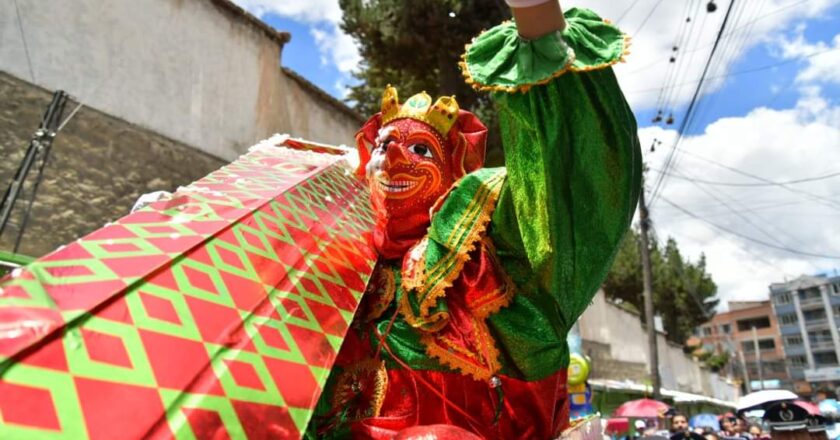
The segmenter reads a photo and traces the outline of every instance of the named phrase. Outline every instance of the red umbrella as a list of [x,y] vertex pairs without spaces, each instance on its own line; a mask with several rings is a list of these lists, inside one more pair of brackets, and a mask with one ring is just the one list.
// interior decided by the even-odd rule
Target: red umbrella
[[801,400],[797,400],[793,402],[793,403],[800,407],[804,409],[811,415],[821,415],[821,411],[819,410],[818,406],[810,402],[805,401]]
[[662,402],[651,399],[639,399],[626,402],[620,406],[614,411],[613,416],[618,417],[649,418],[655,418],[662,417],[670,408],[670,406]]
[[628,418],[612,418],[607,420],[605,430],[606,434],[616,434],[626,432],[628,431],[630,426]]

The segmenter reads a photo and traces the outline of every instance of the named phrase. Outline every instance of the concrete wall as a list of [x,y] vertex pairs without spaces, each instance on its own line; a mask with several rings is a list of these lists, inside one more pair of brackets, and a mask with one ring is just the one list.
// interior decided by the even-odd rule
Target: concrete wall
[[[41,0],[18,0],[20,24],[13,0],[0,0],[0,69],[50,90],[63,89],[87,105],[229,161],[257,141],[277,132],[283,132],[321,142],[350,145],[361,121],[350,112],[292,78],[279,67],[283,38],[256,23],[254,19],[225,0],[66,0],[45,2]],[[27,60],[24,39],[31,59],[31,70]]]
[[[607,301],[603,292],[599,292],[578,322],[584,349],[593,357],[593,378],[642,382],[646,381],[650,363],[647,347],[647,335],[638,315],[629,312]],[[663,387],[672,390],[700,394],[731,401],[737,396],[735,387],[709,371],[702,368],[682,351],[682,347],[667,341],[663,334],[658,334],[659,369]]]

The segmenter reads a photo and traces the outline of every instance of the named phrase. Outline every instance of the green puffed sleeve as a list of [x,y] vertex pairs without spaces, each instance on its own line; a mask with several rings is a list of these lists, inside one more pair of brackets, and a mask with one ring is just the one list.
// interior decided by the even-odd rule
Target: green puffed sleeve
[[514,23],[505,23],[481,34],[467,48],[462,65],[464,76],[476,89],[490,91],[499,109],[507,175],[489,231],[503,265],[520,289],[520,296],[541,295],[538,309],[553,308],[563,321],[555,324],[567,329],[584,310],[606,275],[618,246],[632,219],[641,185],[641,158],[635,119],[617,83],[611,65],[621,60],[626,51],[627,40],[619,30],[589,10],[571,9],[566,14],[566,30],[533,40],[520,38]]

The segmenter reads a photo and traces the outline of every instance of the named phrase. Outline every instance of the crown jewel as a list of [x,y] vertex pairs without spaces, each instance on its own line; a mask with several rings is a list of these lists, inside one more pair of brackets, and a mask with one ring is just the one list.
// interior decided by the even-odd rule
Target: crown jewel
[[383,93],[381,111],[382,124],[385,125],[394,120],[408,118],[424,122],[436,130],[441,136],[445,137],[457,119],[460,108],[454,96],[445,96],[432,103],[432,98],[425,92],[414,95],[401,105],[399,101],[397,90],[389,84]]

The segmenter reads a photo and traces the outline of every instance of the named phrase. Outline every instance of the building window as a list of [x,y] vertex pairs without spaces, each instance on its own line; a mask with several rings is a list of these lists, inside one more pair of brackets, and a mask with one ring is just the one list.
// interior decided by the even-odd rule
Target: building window
[[803,355],[798,355],[796,356],[790,356],[787,358],[790,365],[794,367],[799,367],[804,366],[807,364],[807,360],[805,356]]
[[[762,339],[758,341],[759,349],[762,351],[775,349],[775,341],[772,339]],[[745,352],[754,352],[754,342],[751,340],[746,340],[741,342],[742,350]]]
[[796,314],[790,313],[788,314],[779,315],[779,320],[782,326],[783,325],[796,325],[798,320]]
[[790,293],[791,292],[785,292],[774,296],[774,300],[775,304],[779,305],[788,304],[792,302],[792,297]]
[[764,317],[760,317],[741,320],[737,321],[737,325],[738,331],[748,331],[754,328],[761,329],[770,327],[770,321],[769,317],[765,316]]
[[840,283],[836,283],[831,285],[831,289],[832,295],[840,295]]
[[781,361],[765,361],[767,362],[762,362],[762,366],[765,372],[776,373],[785,373],[786,371],[784,363]]
[[834,305],[832,308],[833,315],[836,317],[840,317],[840,305]]
[[814,353],[814,361],[817,366],[830,366],[837,365],[838,362],[836,352],[825,352],[821,353]]
[[731,332],[731,325],[729,324],[722,324],[720,327],[720,332],[724,334],[730,334]]
[[803,301],[816,300],[821,298],[821,293],[819,287],[815,287],[799,291],[800,300]]
[[701,328],[703,336],[710,336],[712,335],[712,331],[711,327],[705,326]]
[[799,335],[796,335],[792,336],[785,336],[784,341],[786,346],[791,347],[799,346],[803,344],[803,340],[801,336]]
[[813,345],[823,345],[832,344],[833,342],[830,330],[817,330],[815,331],[809,331],[808,334],[809,343]]
[[814,310],[808,310],[803,312],[803,317],[806,322],[811,321],[817,321],[826,319],[826,314],[824,309],[818,309]]

